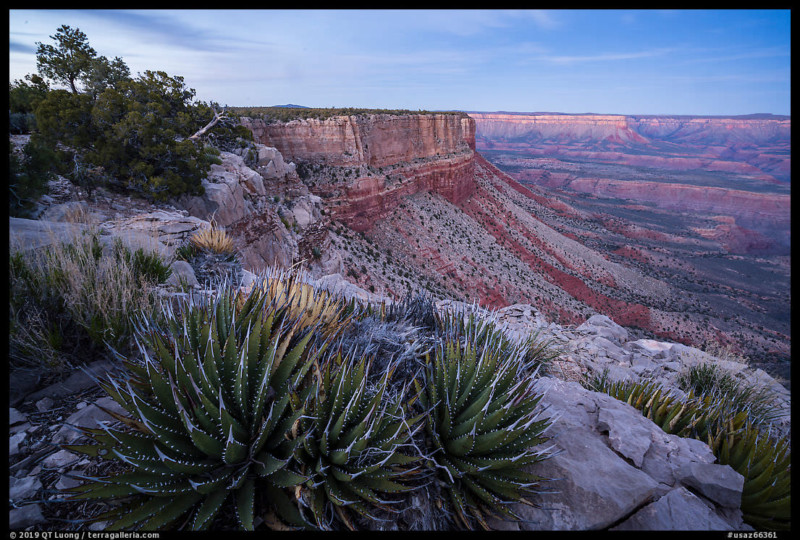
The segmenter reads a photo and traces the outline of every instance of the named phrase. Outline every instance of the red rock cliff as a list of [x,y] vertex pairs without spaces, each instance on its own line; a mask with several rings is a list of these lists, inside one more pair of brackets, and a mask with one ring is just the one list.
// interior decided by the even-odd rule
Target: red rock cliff
[[475,121],[466,115],[444,114],[415,114],[403,115],[373,114],[352,116],[336,116],[322,120],[318,119],[295,120],[283,123],[266,123],[260,120],[243,119],[243,124],[251,129],[257,142],[277,148],[287,160],[323,161],[327,164],[338,166],[351,166],[363,164],[375,167],[383,167],[422,158],[464,153],[475,149]]
[[[359,168],[359,175],[344,184],[316,179],[312,190],[327,199],[336,219],[340,219],[356,230],[368,230],[376,220],[384,216],[398,206],[404,196],[423,191],[432,191],[457,204],[474,192],[475,121],[466,115],[444,114],[418,114],[402,115],[375,114],[352,116],[338,116],[322,120],[308,119],[279,123],[267,123],[261,120],[243,119],[243,124],[252,131],[257,142],[277,148],[286,160],[323,164],[328,167]],[[376,172],[375,167],[389,170]],[[364,166],[372,169],[364,174]]]

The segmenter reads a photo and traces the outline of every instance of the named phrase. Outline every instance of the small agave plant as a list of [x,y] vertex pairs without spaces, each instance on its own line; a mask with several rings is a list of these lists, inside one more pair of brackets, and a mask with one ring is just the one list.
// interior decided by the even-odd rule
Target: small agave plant
[[534,377],[519,377],[523,370],[522,351],[512,354],[504,343],[478,331],[480,346],[475,346],[475,340],[443,340],[436,348],[432,357],[427,355],[424,375],[415,383],[421,404],[429,411],[426,427],[431,451],[429,464],[437,469],[439,481],[449,495],[449,501],[444,501],[463,528],[473,529],[476,522],[486,529],[490,528],[485,518],[492,516],[520,519],[509,507],[513,503],[533,504],[527,497],[536,491],[542,479],[529,471],[527,467],[547,457],[547,451],[534,448],[547,440],[543,433],[550,423],[535,410],[541,398],[534,390]]
[[300,472],[309,479],[296,489],[297,498],[310,512],[318,528],[330,531],[334,515],[351,530],[356,530],[350,511],[370,519],[377,519],[374,510],[394,511],[391,505],[400,501],[389,499],[392,495],[409,491],[413,487],[400,483],[417,472],[412,465],[420,458],[400,451],[408,444],[421,417],[407,419],[403,406],[404,394],[393,395],[388,384],[395,367],[390,367],[376,383],[370,382],[370,359],[363,355],[359,358],[350,355],[343,357],[340,353],[322,364],[322,369],[314,372],[319,381],[300,424],[300,430],[309,434],[298,449],[297,458],[301,463]]
[[262,496],[284,523],[299,527],[307,525],[286,488],[294,488],[309,478],[297,471],[293,456],[307,435],[297,428],[314,385],[303,381],[328,342],[310,343],[319,323],[290,316],[289,303],[276,301],[257,288],[240,305],[232,289],[222,289],[215,300],[188,301],[177,316],[169,307],[161,309],[166,322],[162,328],[144,320],[139,331],[144,362],[126,361],[129,377],[111,376],[100,384],[129,413],[129,417],[108,412],[125,426],[84,430],[92,444],[67,446],[70,450],[119,462],[130,470],[115,476],[85,479],[84,484],[70,489],[71,500],[125,498],[124,504],[97,519],[113,520],[109,528],[149,530],[164,528],[207,529],[226,503],[234,505],[239,528],[253,530],[255,506]]

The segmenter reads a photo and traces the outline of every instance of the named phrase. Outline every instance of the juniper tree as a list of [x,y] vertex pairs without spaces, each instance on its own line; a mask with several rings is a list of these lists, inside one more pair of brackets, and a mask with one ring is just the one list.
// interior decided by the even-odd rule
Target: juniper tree
[[77,28],[73,29],[66,25],[62,25],[51,38],[57,42],[56,46],[37,42],[37,69],[40,74],[59,83],[68,84],[73,94],[77,94],[76,81],[87,74],[91,69],[93,60],[96,56],[96,51],[89,45],[87,36]]

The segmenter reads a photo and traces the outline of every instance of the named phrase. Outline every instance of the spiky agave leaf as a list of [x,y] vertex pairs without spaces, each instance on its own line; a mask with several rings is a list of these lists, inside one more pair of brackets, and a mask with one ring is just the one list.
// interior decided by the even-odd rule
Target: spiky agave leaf
[[729,465],[744,477],[744,482],[741,507],[744,521],[759,530],[789,530],[791,526],[791,463],[790,444],[788,439],[782,438],[776,441],[771,439],[758,429],[750,425],[722,439],[717,448],[712,448],[720,463]]
[[376,508],[392,512],[393,494],[409,491],[412,487],[402,482],[414,474],[418,457],[403,451],[421,417],[406,418],[404,391],[394,396],[388,383],[395,367],[387,369],[376,383],[370,380],[371,357],[352,354],[343,356],[340,350],[325,361],[317,375],[319,381],[305,417],[301,421],[301,429],[311,433],[298,448],[297,459],[302,463],[301,472],[310,478],[297,490],[299,498],[319,529],[332,529],[331,516],[335,516],[350,529],[354,528],[351,511],[371,519]]
[[290,317],[298,320],[298,325],[302,327],[311,324],[321,324],[321,330],[326,337],[331,337],[340,331],[355,314],[354,311],[358,311],[358,305],[345,303],[342,299],[322,289],[313,286],[305,281],[305,274],[298,272],[281,272],[274,275],[263,276],[254,283],[253,288],[261,290],[269,302],[287,306]]
[[222,289],[215,299],[184,303],[176,313],[167,307],[161,311],[167,322],[162,329],[141,321],[139,335],[144,363],[128,362],[129,377],[111,376],[101,384],[130,415],[125,427],[87,431],[94,444],[68,447],[72,450],[123,462],[131,469],[124,474],[91,480],[69,490],[72,499],[88,499],[132,497],[134,501],[101,518],[113,518],[112,529],[156,529],[169,526],[196,529],[208,528],[227,500],[235,506],[238,526],[252,530],[256,493],[263,490],[279,517],[298,528],[308,525],[284,492],[308,479],[297,470],[291,457],[307,435],[295,428],[314,385],[304,384],[312,378],[308,371],[326,345],[309,343],[318,325],[308,320],[304,326],[291,316],[289,302],[266,302],[262,291],[256,289],[240,306],[232,289]]
[[522,350],[513,351],[485,327],[477,326],[467,339],[446,339],[437,346],[433,356],[427,356],[425,369],[421,379],[415,381],[421,404],[430,411],[426,425],[432,449],[431,464],[436,467],[439,479],[449,494],[449,504],[462,527],[473,529],[476,522],[487,529],[486,516],[495,515],[518,519],[509,506],[517,502],[533,504],[526,498],[536,490],[542,479],[529,471],[528,466],[547,457],[547,451],[535,448],[547,440],[543,433],[549,424],[548,419],[542,419],[536,408],[541,398],[534,390],[534,377],[519,377],[524,366]]

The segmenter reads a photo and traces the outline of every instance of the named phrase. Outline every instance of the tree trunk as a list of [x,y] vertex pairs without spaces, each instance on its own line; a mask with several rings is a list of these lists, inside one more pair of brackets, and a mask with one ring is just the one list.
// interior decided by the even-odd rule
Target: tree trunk
[[212,120],[205,126],[187,139],[195,140],[202,136],[206,133],[223,118],[225,113],[220,113],[214,110],[214,116]]

